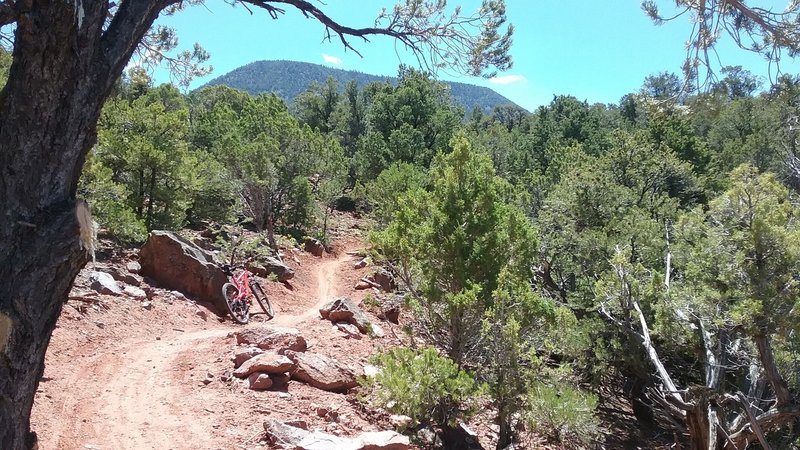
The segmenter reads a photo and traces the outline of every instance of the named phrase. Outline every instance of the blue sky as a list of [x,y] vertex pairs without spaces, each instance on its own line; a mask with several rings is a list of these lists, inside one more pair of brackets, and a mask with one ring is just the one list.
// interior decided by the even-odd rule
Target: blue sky
[[[488,86],[529,110],[550,102],[554,95],[568,94],[590,102],[616,103],[624,94],[638,90],[646,76],[663,71],[679,72],[685,55],[684,44],[689,35],[690,25],[688,15],[661,26],[655,26],[642,11],[637,0],[507,0],[507,16],[516,29],[512,51],[514,67],[493,81],[447,73],[438,74],[443,79]],[[159,22],[176,28],[183,49],[199,42],[211,55],[212,75],[195,81],[191,87],[195,88],[242,65],[259,60],[281,59],[303,61],[380,75],[396,75],[399,63],[415,64],[415,59],[389,38],[377,37],[366,43],[352,38],[351,43],[362,53],[363,58],[343,48],[339,41],[324,42],[324,28],[315,19],[308,19],[291,7],[286,7],[286,14],[273,21],[265,11],[254,10],[252,15],[242,6],[233,7],[221,0],[208,0],[205,5],[191,7]],[[353,27],[371,26],[381,7],[391,7],[393,0],[328,0],[319,7],[335,20]],[[723,64],[741,66],[767,79],[768,65],[760,56],[735,49],[727,38],[718,49]],[[474,10],[481,2],[474,0],[451,0],[450,4],[463,4],[465,10]],[[798,73],[798,63],[787,59],[780,68],[785,72]],[[166,73],[157,72],[156,82],[168,81]],[[667,13],[672,1],[661,1]]]

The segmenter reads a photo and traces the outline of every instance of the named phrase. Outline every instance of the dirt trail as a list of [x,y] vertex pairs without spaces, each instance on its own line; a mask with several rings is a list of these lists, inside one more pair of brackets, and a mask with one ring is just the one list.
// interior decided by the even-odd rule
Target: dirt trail
[[[231,414],[237,407],[237,393],[220,389],[213,390],[198,386],[200,379],[196,378],[197,366],[202,367],[205,359],[218,357],[220,349],[230,345],[227,335],[242,326],[230,326],[230,321],[219,325],[211,318],[204,329],[170,330],[162,333],[134,336],[106,345],[89,358],[74,361],[73,372],[58,380],[63,389],[54,403],[58,410],[48,412],[61,417],[47,423],[48,429],[38,429],[43,450],[72,448],[95,449],[182,449],[241,448],[233,439],[210,431],[221,428],[219,413]],[[316,298],[309,298],[304,310],[295,314],[278,314],[269,324],[277,326],[295,326],[318,315],[318,309],[337,293],[336,271],[351,258],[344,252],[335,259],[312,260],[303,270],[316,286]]]

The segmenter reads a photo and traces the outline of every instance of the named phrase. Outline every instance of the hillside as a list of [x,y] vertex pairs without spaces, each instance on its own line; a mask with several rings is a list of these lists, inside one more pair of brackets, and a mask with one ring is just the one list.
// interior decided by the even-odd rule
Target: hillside
[[[324,82],[328,77],[334,77],[342,85],[351,80],[356,80],[360,87],[373,82],[396,82],[396,78],[366,74],[360,72],[337,69],[311,63],[288,61],[257,61],[238,68],[209,82],[207,85],[224,85],[245,91],[253,95],[264,92],[273,92],[290,102],[310,85],[312,81]],[[488,88],[457,82],[446,82],[450,87],[453,96],[458,103],[464,106],[466,110],[471,110],[476,104],[489,113],[496,105],[515,104],[510,100]]]

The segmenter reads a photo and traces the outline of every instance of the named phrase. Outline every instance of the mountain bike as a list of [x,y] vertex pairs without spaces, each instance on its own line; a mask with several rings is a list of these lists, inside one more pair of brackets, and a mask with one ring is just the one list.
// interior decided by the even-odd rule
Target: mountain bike
[[236,323],[243,324],[248,323],[250,316],[251,297],[255,298],[269,320],[274,317],[274,312],[270,303],[262,287],[256,280],[250,279],[249,272],[247,268],[250,259],[246,259],[239,267],[241,271],[238,275],[234,275],[232,265],[223,265],[222,269],[229,278],[230,282],[224,284],[222,290],[223,297],[228,311],[231,317]]

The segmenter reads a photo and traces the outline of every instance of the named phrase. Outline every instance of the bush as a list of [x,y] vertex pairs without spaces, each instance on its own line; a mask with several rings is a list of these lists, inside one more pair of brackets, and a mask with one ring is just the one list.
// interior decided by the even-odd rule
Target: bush
[[416,423],[432,423],[440,426],[455,425],[456,420],[467,420],[477,412],[476,400],[484,393],[484,386],[476,382],[471,374],[458,368],[454,362],[446,357],[440,356],[437,350],[430,346],[416,350],[405,348],[395,348],[374,357],[371,361],[381,367],[381,372],[373,379],[367,379],[361,383],[372,389],[370,398],[376,406],[384,408],[392,413],[408,415]]
[[144,242],[147,235],[147,231],[143,221],[139,219],[126,202],[129,192],[125,186],[113,181],[111,169],[105,166],[91,154],[87,158],[78,187],[78,196],[84,198],[88,203],[94,219],[103,227],[107,228],[111,234],[125,244],[136,244]]
[[573,448],[589,446],[600,433],[599,422],[594,413],[597,406],[597,398],[593,395],[564,384],[552,386],[542,382],[532,384],[528,392],[528,422],[532,429],[554,440]]

